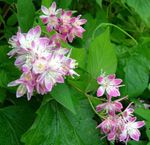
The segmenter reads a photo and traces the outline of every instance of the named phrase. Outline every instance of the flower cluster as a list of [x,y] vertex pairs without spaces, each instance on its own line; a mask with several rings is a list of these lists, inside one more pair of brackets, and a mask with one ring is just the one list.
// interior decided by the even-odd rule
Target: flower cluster
[[[13,49],[7,54],[11,57],[14,56],[16,57],[15,65],[23,72],[20,78],[8,84],[8,86],[15,86],[19,85],[16,95],[18,97],[20,97],[27,93],[28,100],[30,100],[35,90],[39,94],[45,94],[51,91],[53,87],[56,83],[64,83],[65,76],[69,76],[78,75],[74,70],[77,65],[76,60],[70,58],[70,52],[68,49],[61,47],[60,37],[67,37],[69,41],[73,39],[75,35],[80,36],[84,29],[80,25],[84,24],[86,20],[79,20],[79,16],[75,18],[75,17],[71,18],[72,13],[69,11],[56,10],[56,4],[55,1],[49,9],[42,6],[42,11],[45,13],[41,17],[44,23],[47,24],[47,30],[50,31],[54,28],[54,29],[59,30],[50,38],[46,36],[41,36],[41,26],[36,26],[35,28],[31,28],[27,33],[23,33],[19,30],[16,35],[12,36],[9,41]],[[55,17],[61,12],[62,14],[60,18]],[[75,32],[71,34],[71,30]],[[72,29],[71,26],[71,21],[72,23]],[[63,23],[63,25],[60,24]],[[72,39],[71,36],[69,36],[72,35]],[[74,19],[74,24],[73,22]]]
[[96,127],[101,129],[102,133],[104,133],[109,141],[114,141],[114,140],[127,143],[130,139],[132,139],[136,141],[139,141],[140,135],[138,128],[140,128],[144,126],[144,121],[136,121],[136,117],[133,116],[134,109],[130,108],[131,104],[129,104],[127,108],[123,111],[122,112],[123,106],[121,102],[119,102],[123,99],[114,100],[111,98],[120,96],[119,87],[121,87],[122,80],[121,79],[117,79],[115,75],[111,75],[105,76],[107,75],[103,74],[98,77],[97,81],[100,86],[97,91],[97,96],[99,97],[105,94],[106,94],[107,98],[107,102],[102,104],[97,105],[96,110],[98,111],[96,112],[105,111],[106,115],[103,120],[103,121]]
[[72,17],[72,11],[67,11],[60,9],[56,10],[56,4],[54,1],[49,9],[44,6],[43,5],[41,9],[43,13],[44,14],[39,17],[41,18],[43,23],[47,25],[46,27],[48,32],[52,31],[53,29],[58,32],[55,36],[58,40],[60,39],[65,41],[68,40],[70,42],[74,41],[73,40],[76,36],[82,38],[82,35],[85,30],[82,26],[80,26],[86,23],[86,19],[80,19],[81,15],[79,15],[76,17]]

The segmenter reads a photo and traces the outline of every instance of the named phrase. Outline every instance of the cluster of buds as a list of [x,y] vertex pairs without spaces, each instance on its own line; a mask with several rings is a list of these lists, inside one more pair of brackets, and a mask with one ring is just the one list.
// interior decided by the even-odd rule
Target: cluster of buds
[[[51,91],[53,87],[56,83],[64,83],[64,80],[65,76],[69,76],[78,75],[74,70],[75,69],[77,65],[76,60],[70,58],[70,55],[71,51],[70,51],[66,48],[61,47],[61,43],[57,41],[57,39],[56,35],[61,36],[65,34],[61,32],[60,31],[60,30],[53,35],[50,38],[46,36],[41,36],[41,28],[40,26],[36,26],[35,28],[30,29],[27,33],[23,33],[19,30],[16,35],[12,36],[12,38],[10,38],[9,43],[13,49],[7,54],[11,57],[14,56],[16,57],[15,66],[17,66],[22,72],[22,74],[20,78],[8,84],[8,86],[15,86],[19,85],[18,89],[16,94],[17,98],[22,96],[27,93],[27,97],[29,101],[35,90],[38,94],[45,94]],[[62,17],[64,17],[69,13],[61,10],[55,10],[56,8],[56,3],[54,2],[51,7],[47,10],[43,5],[42,7],[42,11],[46,14],[48,15],[44,16],[41,16],[43,22],[48,24],[47,26],[47,30],[49,31],[53,28],[59,27],[57,26],[59,25],[54,25],[56,16],[58,14],[62,11],[62,12],[61,20],[65,21]],[[80,26],[80,22],[79,17],[75,18],[74,18],[77,24],[78,23],[79,23],[75,32],[78,33],[78,28],[84,29]],[[69,17],[68,15],[68,20],[66,20],[66,25],[67,27],[67,23],[70,27]],[[58,17],[57,20],[55,21],[58,21]]]
[[103,119],[102,123],[101,123],[96,127],[99,128],[100,128],[102,133],[104,133],[109,141],[118,141],[127,143],[130,139],[132,139],[136,141],[139,141],[140,135],[141,135],[139,130],[137,130],[145,125],[144,121],[135,121],[138,119],[133,115],[134,109],[130,108],[131,104],[132,103],[129,104],[127,108],[123,110],[123,106],[121,102],[119,102],[123,99],[114,100],[113,97],[117,97],[120,96],[119,87],[121,87],[122,80],[121,79],[117,79],[115,75],[110,75],[106,76],[103,72],[97,79],[97,81],[100,86],[97,91],[97,96],[100,97],[106,94],[107,100],[105,103],[97,105],[96,108],[97,112],[104,111],[106,115],[105,116]]
[[56,10],[56,4],[54,1],[49,9],[44,6],[43,5],[41,9],[43,13],[44,14],[39,17],[41,18],[43,23],[47,25],[46,27],[48,32],[52,32],[50,31],[54,30],[58,33],[55,34],[55,38],[57,38],[57,40],[60,40],[72,42],[73,40],[76,36],[82,38],[82,35],[85,30],[82,26],[80,26],[86,23],[86,19],[80,19],[81,15],[79,15],[76,17],[72,17],[72,11],[67,11],[60,9]]

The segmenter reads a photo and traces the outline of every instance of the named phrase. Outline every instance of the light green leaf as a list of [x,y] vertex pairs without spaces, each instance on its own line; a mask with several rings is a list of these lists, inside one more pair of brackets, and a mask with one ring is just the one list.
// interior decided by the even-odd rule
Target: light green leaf
[[93,40],[91,42],[89,50],[88,63],[88,72],[91,73],[91,74],[93,78],[97,78],[100,74],[101,70],[105,71],[107,74],[114,73],[115,73],[117,65],[117,60],[115,52],[110,41],[109,29],[107,27],[107,29]]
[[19,26],[20,26],[22,31],[26,32],[32,27],[34,20],[35,9],[34,6],[32,2],[32,0],[18,0],[17,3],[17,10],[18,18]]
[[79,67],[85,69],[86,59],[86,50],[83,48],[73,48],[71,52],[71,58],[74,58],[77,62],[79,65]]
[[53,101],[50,102],[41,107],[38,111],[38,115],[34,123],[30,129],[26,132],[22,138],[22,140],[25,144],[26,145],[94,145],[99,145],[99,142],[97,130],[95,129],[96,125],[96,124],[92,118],[93,114],[91,110],[87,101],[83,97],[82,100],[80,95],[81,94],[75,93],[78,98],[80,97],[80,102],[76,107],[77,115],[74,115],[70,112],[61,106],[57,103]]
[[0,144],[3,145],[22,145],[21,141],[20,143],[20,138],[23,133],[28,129],[31,124],[33,120],[34,114],[33,115],[33,111],[29,106],[25,106],[25,105],[23,106],[13,106],[0,109],[0,133],[1,131],[0,138]]
[[52,97],[61,104],[68,109],[74,113],[75,113],[75,110],[71,94],[70,93],[69,87],[65,84],[58,84],[58,85],[54,87],[51,93]]
[[150,25],[150,1],[148,0],[126,0],[126,3],[135,10],[135,11],[141,18],[142,19],[148,24],[146,25]]
[[141,108],[137,108],[135,111],[135,113],[142,117],[144,119],[148,121],[150,121],[150,110]]
[[129,96],[130,97],[137,97],[145,90],[148,85],[149,75],[148,65],[146,60],[142,56],[138,55],[140,56],[136,56],[129,58],[127,65],[125,69],[125,84],[127,92],[127,93]]
[[97,4],[101,7],[102,7],[102,0],[96,0]]
[[53,1],[54,0],[42,0],[42,5],[47,6],[45,7],[50,7]]

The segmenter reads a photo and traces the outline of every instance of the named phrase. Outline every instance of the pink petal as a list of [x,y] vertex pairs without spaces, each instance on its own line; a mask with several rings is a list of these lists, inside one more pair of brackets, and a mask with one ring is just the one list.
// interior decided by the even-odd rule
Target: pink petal
[[99,76],[97,79],[98,84],[102,84],[104,79],[104,77],[103,76]]
[[41,6],[41,8],[42,12],[46,15],[49,15],[49,11],[45,6]]
[[122,80],[120,79],[114,79],[113,82],[113,84],[117,86],[118,85],[122,83]]
[[37,36],[35,37],[39,37],[41,33],[41,27],[39,25],[37,26],[33,29],[33,34]]
[[106,88],[106,90],[109,96],[111,96],[115,97],[120,96],[120,93],[118,89],[114,87],[111,86],[111,87]]
[[119,102],[114,102],[115,108],[118,110],[116,111],[121,111],[121,110],[123,107],[121,103]]
[[109,142],[110,141],[115,139],[115,132],[111,132],[110,134],[109,132],[107,139],[108,137]]
[[48,32],[51,32],[53,28],[51,25],[47,25],[46,29],[47,29]]
[[127,131],[125,129],[121,134],[119,138],[121,142],[122,141],[125,141],[127,137]]
[[54,13],[56,9],[56,2],[53,2],[50,8],[50,11],[51,9]]
[[15,81],[10,82],[7,86],[9,87],[16,86],[19,84]]
[[144,126],[145,124],[145,122],[143,121],[138,121],[134,123],[135,128],[140,128]]
[[102,103],[104,104],[100,104],[96,106],[96,111],[98,112],[102,110],[102,108],[103,110],[106,105],[106,103]]
[[41,18],[43,23],[46,24],[47,24],[49,19],[48,18],[47,16],[43,15],[39,17]]
[[86,23],[88,21],[85,19],[81,19],[80,21],[80,25],[82,25]]
[[67,16],[71,16],[72,15],[72,11],[67,11],[66,14]]
[[26,87],[24,85],[20,85],[17,90],[16,95],[17,98],[22,97],[26,92]]
[[130,136],[133,140],[138,141],[139,141],[140,135],[141,135],[138,129],[135,129],[130,132],[129,133]]
[[97,96],[99,97],[103,95],[105,90],[104,87],[100,86],[97,91]]
[[116,75],[114,74],[112,74],[108,76],[109,81],[110,80],[115,79]]
[[60,77],[57,77],[57,82],[60,83],[64,83],[64,78],[62,76],[58,76]]
[[49,91],[50,92],[51,91],[53,86],[51,82],[49,80],[45,80],[45,86],[48,92]]

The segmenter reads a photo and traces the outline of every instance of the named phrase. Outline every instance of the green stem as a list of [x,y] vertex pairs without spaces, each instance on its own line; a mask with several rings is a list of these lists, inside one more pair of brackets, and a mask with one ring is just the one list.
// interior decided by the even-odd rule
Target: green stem
[[106,26],[112,26],[116,28],[122,32],[127,36],[132,39],[135,43],[137,46],[138,44],[138,42],[128,33],[118,26],[114,24],[110,23],[101,23],[101,24],[97,26],[97,27],[94,31],[92,37],[92,39],[94,39],[96,31],[100,28]]

